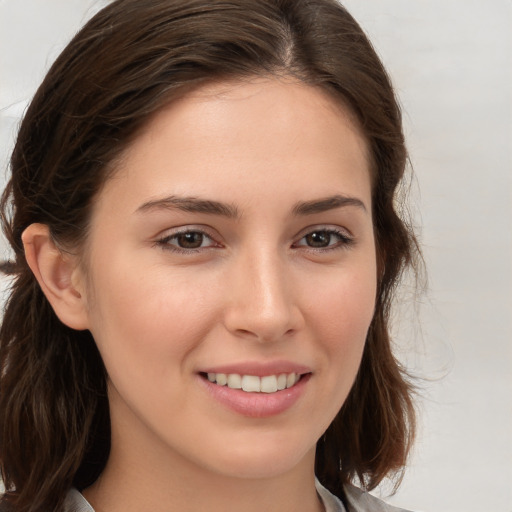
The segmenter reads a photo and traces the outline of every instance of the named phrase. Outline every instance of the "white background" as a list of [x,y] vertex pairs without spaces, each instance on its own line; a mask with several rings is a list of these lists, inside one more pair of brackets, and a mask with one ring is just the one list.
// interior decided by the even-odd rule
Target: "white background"
[[[422,307],[417,315],[412,308],[404,308],[397,330],[404,358],[413,371],[426,378],[418,382],[422,394],[420,432],[411,463],[399,492],[388,501],[416,511],[433,512],[512,512],[512,124],[512,0],[348,0],[344,3],[367,31],[392,76],[402,103],[409,145],[415,176],[412,191],[429,277],[429,292],[421,298]],[[105,2],[97,0],[0,0],[0,181],[2,185],[16,125],[43,74],[78,27]]]

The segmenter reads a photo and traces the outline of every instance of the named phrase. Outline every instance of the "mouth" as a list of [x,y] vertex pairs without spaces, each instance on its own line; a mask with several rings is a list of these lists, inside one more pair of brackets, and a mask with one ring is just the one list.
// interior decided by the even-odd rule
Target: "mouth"
[[227,387],[231,389],[243,391],[247,393],[263,393],[270,394],[294,387],[301,379],[310,374],[288,373],[283,373],[263,376],[245,375],[234,373],[227,374],[225,373],[200,373],[202,377],[212,383],[222,387]]
[[[292,408],[306,392],[312,373],[309,368],[289,368],[287,373],[285,368],[265,369],[253,364],[245,364],[246,368],[243,374],[243,364],[238,368],[230,367],[222,368],[221,372],[203,371],[197,375],[204,384],[204,388],[215,401],[234,412],[250,418],[264,418],[279,415]],[[287,366],[280,363],[273,366]]]

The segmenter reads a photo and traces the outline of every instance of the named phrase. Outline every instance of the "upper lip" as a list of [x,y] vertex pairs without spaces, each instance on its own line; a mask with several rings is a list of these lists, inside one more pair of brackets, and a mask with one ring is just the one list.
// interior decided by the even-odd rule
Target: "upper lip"
[[199,373],[214,373],[233,374],[259,376],[260,377],[271,375],[287,374],[291,373],[302,374],[311,373],[312,371],[310,367],[300,364],[288,361],[279,360],[279,361],[264,362],[248,361],[236,363],[218,365],[201,369]]

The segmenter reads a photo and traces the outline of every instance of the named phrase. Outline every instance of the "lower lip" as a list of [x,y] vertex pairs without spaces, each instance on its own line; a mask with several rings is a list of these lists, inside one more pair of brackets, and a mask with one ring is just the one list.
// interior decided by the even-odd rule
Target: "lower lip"
[[306,385],[312,374],[307,374],[302,376],[296,384],[290,388],[272,393],[254,392],[248,392],[238,389],[232,389],[227,386],[220,386],[211,382],[200,375],[199,377],[206,388],[213,398],[226,407],[237,413],[248,417],[259,418],[264,418],[280,414],[288,410],[295,404],[305,391]]

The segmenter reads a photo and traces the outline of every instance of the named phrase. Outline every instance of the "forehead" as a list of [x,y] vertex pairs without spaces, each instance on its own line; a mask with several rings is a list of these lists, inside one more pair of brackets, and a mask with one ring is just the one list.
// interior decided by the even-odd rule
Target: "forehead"
[[[341,122],[349,127],[353,132],[358,134],[363,143],[361,149],[366,152],[368,147],[358,118],[342,98],[334,92],[318,86],[309,85],[292,77],[256,77],[210,82],[195,87],[190,91],[179,95],[172,101],[153,116],[140,133],[143,136],[169,122],[170,112],[176,119],[181,116],[191,119],[195,115],[200,116],[201,125],[195,123],[191,127],[194,132],[203,125],[206,129],[213,128],[227,121],[237,124],[239,129],[245,126],[249,130],[264,126],[276,129],[281,134],[292,127],[306,129],[308,121],[321,119],[326,126]],[[243,114],[250,114],[251,125]],[[255,125],[254,120],[259,120],[261,124]]]
[[355,117],[345,105],[323,89],[289,79],[260,79],[215,83],[202,86],[173,101],[154,116],[124,153],[119,163],[115,178],[106,188],[127,186],[130,181],[134,192],[151,196],[168,189],[174,193],[216,195],[223,199],[240,190],[243,183],[250,188],[279,181],[285,183],[286,190],[295,186],[304,188],[304,180],[325,180],[325,191],[317,190],[327,196],[332,195],[327,178],[342,179],[349,188],[365,187],[369,179],[369,163],[367,145]]

